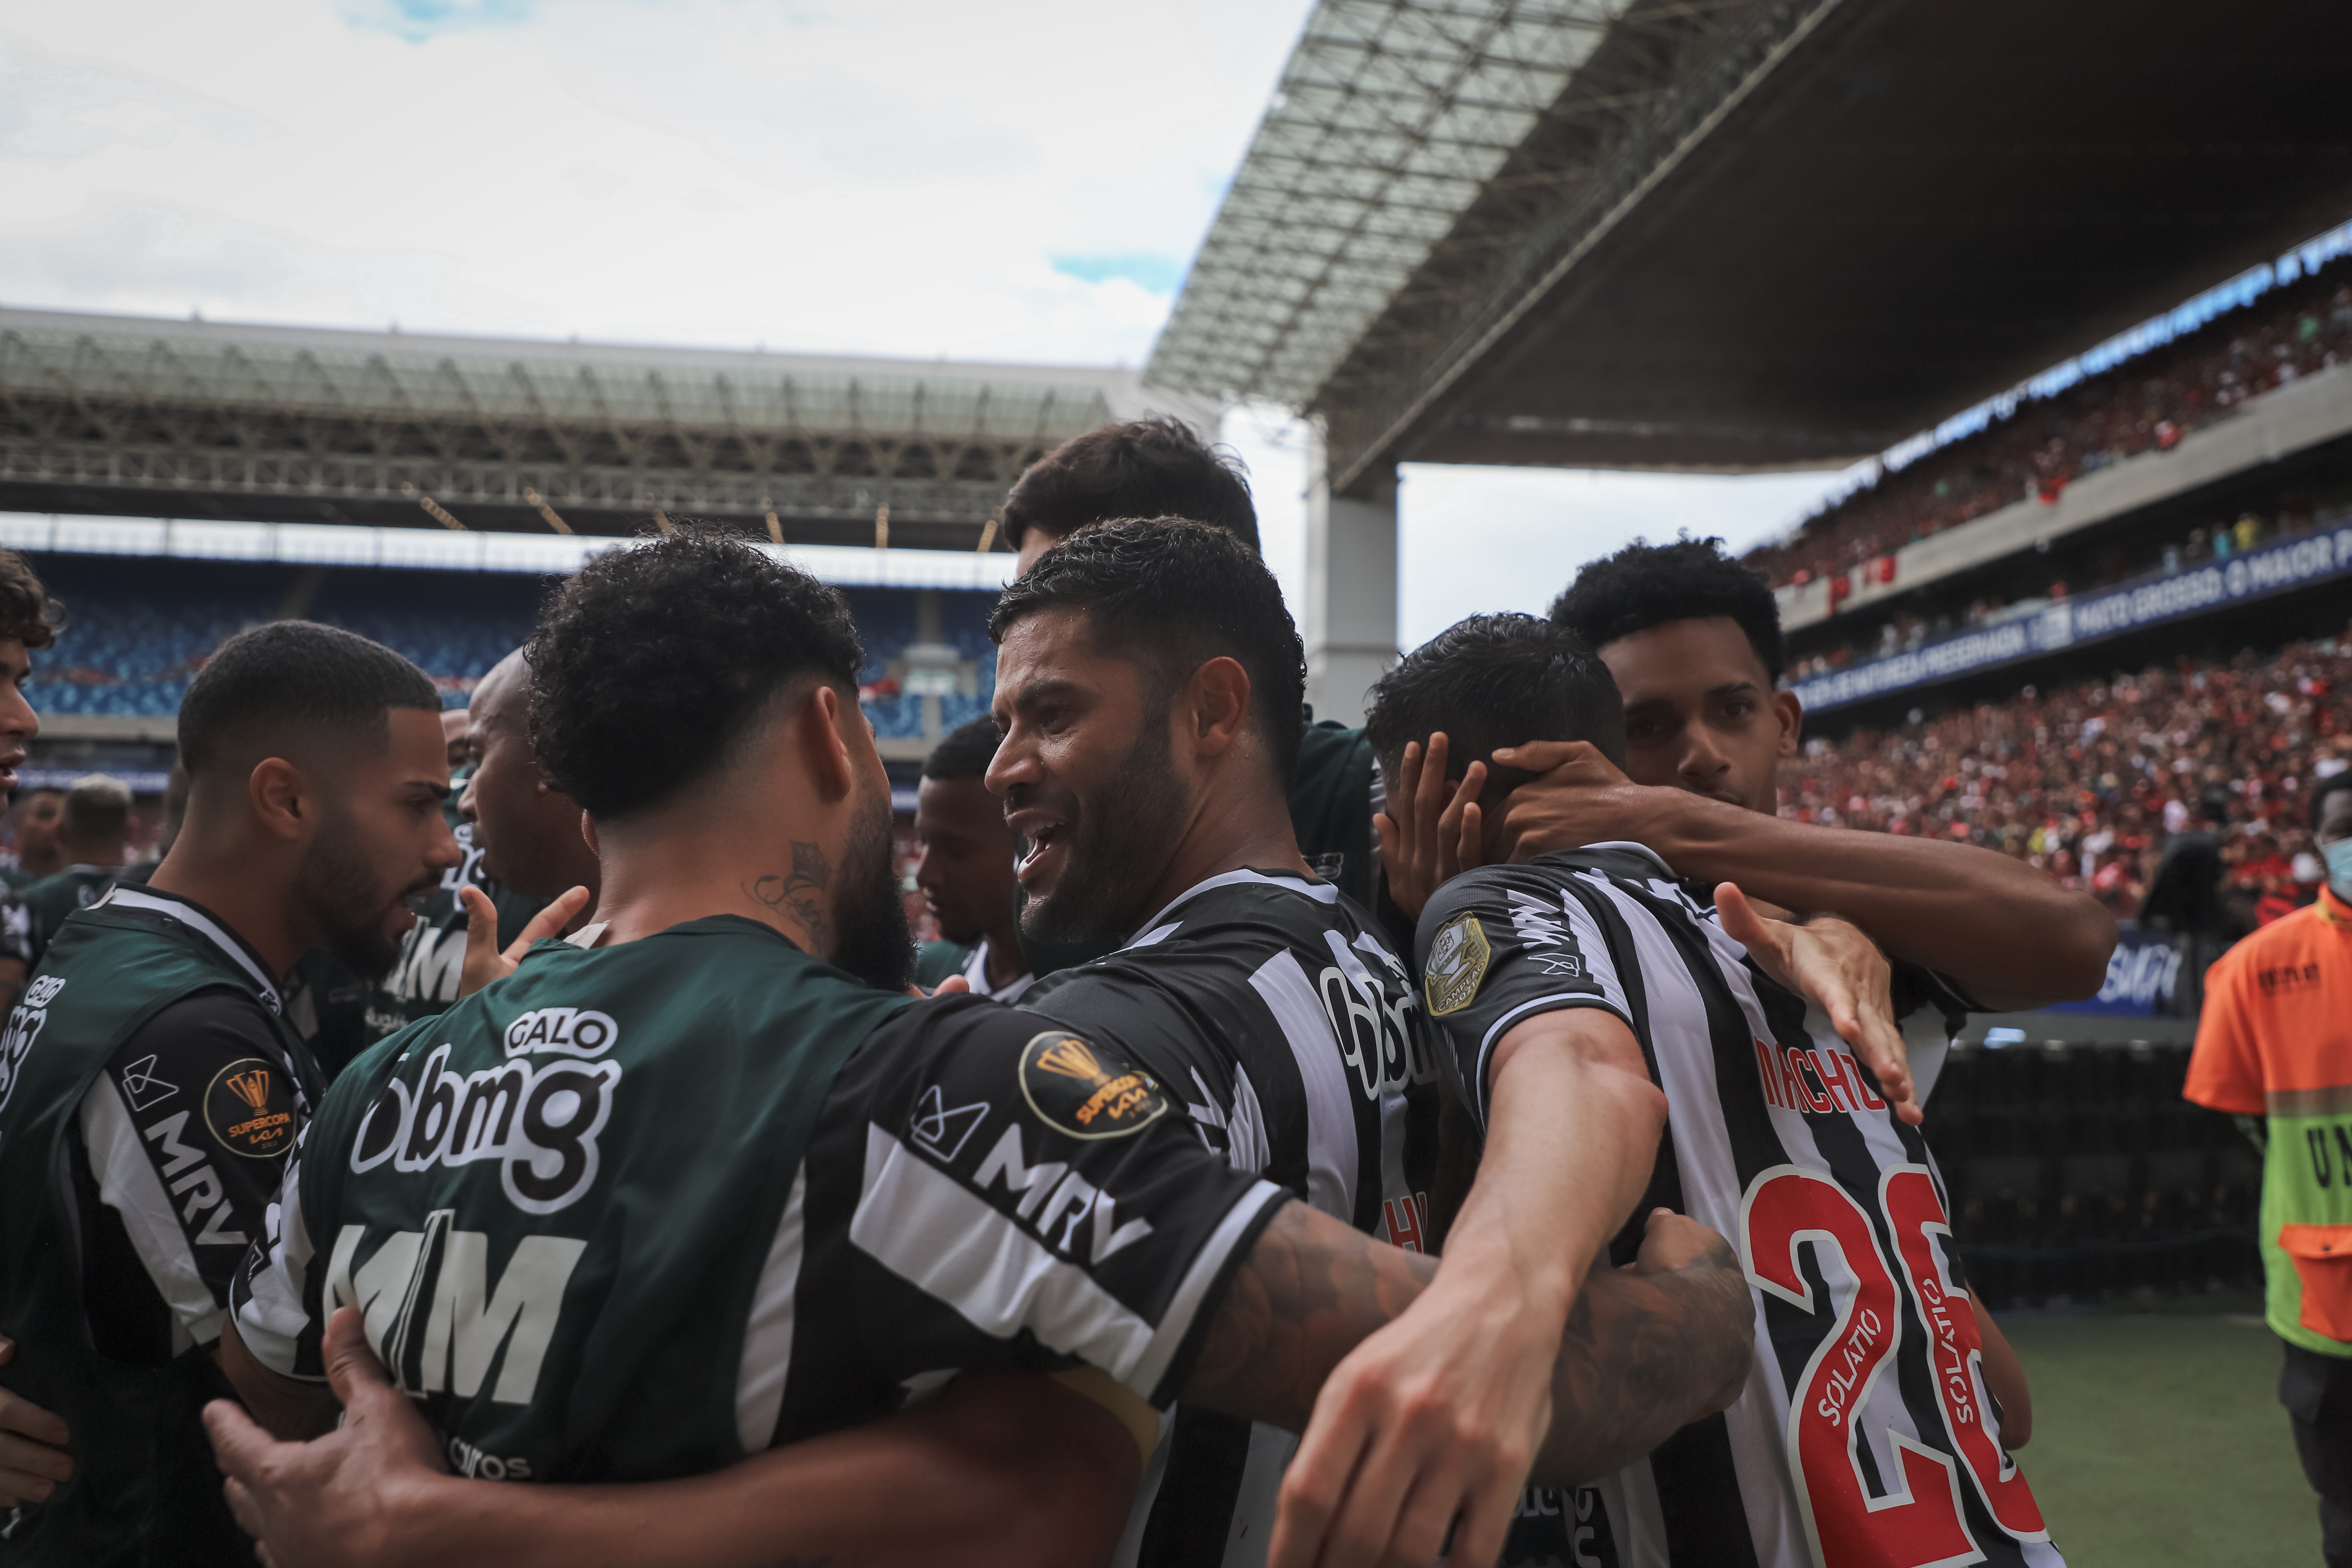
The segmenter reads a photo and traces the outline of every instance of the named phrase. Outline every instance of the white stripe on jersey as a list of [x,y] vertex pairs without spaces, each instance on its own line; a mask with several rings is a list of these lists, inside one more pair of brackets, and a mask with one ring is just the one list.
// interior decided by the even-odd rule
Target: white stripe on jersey
[[1282,1029],[1299,1071],[1307,1113],[1308,1134],[1307,1194],[1314,1207],[1353,1226],[1360,1151],[1347,1070],[1336,1048],[1333,1026],[1315,988],[1294,953],[1286,950],[1276,953],[1249,978]]
[[289,1158],[279,1197],[266,1209],[268,1264],[247,1278],[245,1298],[235,1308],[239,1338],[254,1357],[281,1375],[323,1383],[323,1373],[312,1373],[299,1370],[298,1350],[310,1321],[303,1301],[316,1251],[299,1202],[301,1167],[309,1131],[307,1124],[299,1135],[293,1154]]
[[1149,1398],[1157,1389],[1226,1258],[1267,1204],[1280,1200],[1282,1190],[1262,1182],[1226,1215],[1171,1299],[1156,1328],[1000,1211],[910,1151],[882,1129],[869,1125],[863,1188],[848,1233],[854,1245],[992,1336],[1006,1340],[1025,1327],[1048,1349],[1084,1359]]
[[[1598,873],[1579,871],[1578,878],[1608,897],[1632,937],[1647,995],[1650,1040],[1671,1112],[1670,1129],[1696,1131],[1724,1126],[1713,1039],[1703,996],[1677,949],[1650,910]],[[1796,1564],[1809,1562],[1794,1485],[1780,1458],[1786,1446],[1771,1413],[1787,1408],[1789,1397],[1777,1358],[1762,1348],[1752,1360],[1745,1394],[1724,1414],[1735,1468],[1759,1563]],[[1743,1189],[1728,1140],[1685,1133],[1673,1138],[1685,1208],[1689,1215],[1738,1244]],[[1725,974],[1759,1038],[1771,1037],[1744,970],[1731,963]],[[1760,1348],[1771,1344],[1761,1299],[1755,1300],[1756,1340]],[[1634,1466],[1656,1511],[1654,1486],[1646,1461]],[[1640,1515],[1629,1521],[1628,1536],[1642,1540],[1645,1522]],[[1657,1561],[1664,1562],[1666,1543],[1662,1532],[1653,1542]]]
[[804,1251],[807,1172],[804,1159],[796,1173],[752,1296],[746,1321],[739,1366],[736,1408],[740,1439],[747,1455],[761,1452],[772,1446],[792,1356],[796,1305],[796,1289]]
[[[1576,993],[1576,1005],[1603,1005],[1633,1030],[1634,1026],[1621,981],[1611,960],[1603,935],[1585,907],[1571,896],[1562,894],[1559,901],[1583,961],[1585,975],[1601,989],[1601,996],[1593,998]],[[1477,1111],[1480,1125],[1485,1125],[1488,1116],[1488,1063],[1495,1047],[1509,1026],[1531,1011],[1547,1008],[1570,999],[1564,994],[1536,999],[1510,1011],[1494,1024],[1480,1041],[1474,1089],[1480,1100]]]
[[1145,932],[1163,923],[1174,910],[1204,892],[1227,886],[1255,884],[1275,887],[1302,894],[1325,904],[1335,904],[1339,895],[1336,884],[1291,874],[1272,874],[1243,868],[1210,877],[1181,892],[1154,916],[1135,929]]
[[241,943],[197,908],[170,895],[138,887],[118,885],[99,904],[121,909],[133,909],[163,914],[205,937],[255,984],[268,1011],[274,1016],[283,1013],[283,1002],[277,985],[248,954]]
[[[173,1317],[174,1354],[196,1344],[212,1344],[219,1336],[222,1310],[201,1274],[176,1211],[177,1202],[166,1190],[110,1075],[100,1071],[79,1107],[79,1123],[101,1203],[118,1212],[135,1252]],[[218,1207],[214,1223],[229,1214],[201,1148],[186,1143],[188,1111],[156,1124],[162,1152],[185,1170],[184,1183],[209,1177]],[[191,1207],[202,1198],[200,1185],[187,1198]],[[223,1242],[244,1242],[242,1235],[228,1232]]]

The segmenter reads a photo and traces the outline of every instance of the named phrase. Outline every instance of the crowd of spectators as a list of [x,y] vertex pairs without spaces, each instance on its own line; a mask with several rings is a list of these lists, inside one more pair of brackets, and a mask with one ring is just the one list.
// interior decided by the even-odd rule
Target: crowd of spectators
[[1838,646],[1793,659],[1788,674],[1796,680],[1811,679],[1861,660],[1916,649],[1925,642],[2033,614],[2057,601],[2155,575],[2169,576],[2208,563],[2224,561],[2263,544],[2340,524],[2352,511],[2352,495],[2332,495],[2315,505],[2307,495],[2286,496],[2275,510],[2241,510],[2234,518],[2225,515],[2173,538],[2104,545],[2057,571],[2041,592],[2014,596],[1988,592],[1956,608],[1930,614],[1901,609]]
[[1927,718],[1918,712],[1892,731],[1858,731],[1836,743],[1815,738],[1783,767],[1780,814],[1799,820],[1901,834],[1934,834],[1985,846],[2027,860],[2070,887],[2087,889],[2122,917],[2137,915],[2167,840],[2218,815],[2228,896],[2248,929],[2312,900],[2326,873],[2309,841],[2301,792],[2352,764],[2352,626],[2342,636],[2216,665],[2180,663],[2042,692],[2026,685],[2015,698]]
[[2352,258],[2345,258],[2153,351],[2046,399],[2028,401],[1986,429],[1935,450],[1837,500],[1800,525],[1789,539],[1751,551],[1744,559],[1778,586],[1834,576],[1915,541],[2030,498],[2054,503],[2071,480],[2141,453],[2171,449],[2188,432],[2226,417],[2246,398],[2352,358]]

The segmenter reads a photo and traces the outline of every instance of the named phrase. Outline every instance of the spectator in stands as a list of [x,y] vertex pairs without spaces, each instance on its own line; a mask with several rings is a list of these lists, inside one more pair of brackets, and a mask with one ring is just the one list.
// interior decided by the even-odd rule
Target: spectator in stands
[[942,740],[927,759],[919,788],[914,826],[921,850],[915,875],[942,936],[918,954],[917,982],[928,990],[960,972],[972,993],[1012,1003],[1034,979],[1021,943],[1018,927],[1019,889],[1013,871],[1018,843],[1005,823],[1003,805],[982,782],[1000,739],[992,719],[983,717],[961,726]]
[[[2053,396],[2026,403],[1987,428],[1938,448],[1834,501],[1783,542],[1750,552],[1745,560],[1778,584],[1851,573],[1923,537],[2031,498],[2055,504],[2070,480],[2132,456],[2171,450],[2187,433],[2223,418],[2242,400],[2352,358],[2352,261],[2339,261],[2152,352],[2080,383]],[[2259,519],[2221,523],[2210,537],[2217,559],[2252,545],[2263,525]]]
[[2184,1016],[2196,1016],[2199,983],[2206,968],[2243,932],[2221,895],[2227,868],[2215,830],[2226,827],[2230,797],[2226,790],[2210,789],[2200,799],[2202,825],[2173,835],[2167,843],[2140,909],[2140,919],[2153,928],[2183,937],[2188,944],[2183,964],[2184,989],[2177,994]]
[[2345,991],[2352,982],[2352,773],[2340,772],[2310,782],[2308,821],[2326,857],[2329,878],[2316,902],[2248,936],[2212,966],[2184,1093],[2191,1101],[2260,1122],[2266,1152],[2260,1243],[2267,1279],[2266,1321],[2285,1344],[2280,1390],[2307,1479],[2320,1498],[2324,1556],[2330,1568],[2352,1568],[2352,1008]]
[[2121,916],[2135,912],[2168,837],[2187,829],[2208,793],[2221,792],[2230,821],[2216,836],[2225,872],[2223,894],[2242,930],[2269,910],[2306,901],[2315,871],[2299,882],[2295,864],[2312,865],[2298,795],[2302,781],[2352,765],[2352,630],[2343,636],[2210,667],[2190,661],[2042,692],[2026,685],[2016,698],[1912,720],[1893,731],[1856,731],[1836,744],[1816,739],[1783,767],[1781,814],[1800,820],[1952,837],[2002,850],[2097,898]]
[[[15,844],[15,865],[0,868],[0,879],[16,889],[60,871],[67,863],[56,841],[65,793],[61,789],[45,786],[19,793],[10,809],[9,823]],[[7,558],[12,561],[19,559],[10,552]]]
[[45,949],[69,915],[96,902],[113,888],[128,859],[128,837],[133,798],[128,784],[110,775],[91,774],[76,781],[65,794],[58,840],[67,864],[58,873],[26,886],[21,895],[32,916],[36,955]]

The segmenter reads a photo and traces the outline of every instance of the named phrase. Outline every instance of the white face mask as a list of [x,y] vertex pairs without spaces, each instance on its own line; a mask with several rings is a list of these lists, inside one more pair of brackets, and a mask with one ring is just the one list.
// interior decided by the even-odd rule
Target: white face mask
[[2329,885],[2339,898],[2352,901],[2352,837],[2320,847],[2327,867]]

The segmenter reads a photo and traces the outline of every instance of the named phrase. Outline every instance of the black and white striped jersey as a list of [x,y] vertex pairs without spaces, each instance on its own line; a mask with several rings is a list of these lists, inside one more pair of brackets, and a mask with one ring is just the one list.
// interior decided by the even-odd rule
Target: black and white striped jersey
[[[1328,883],[1287,873],[1240,869],[1207,879],[1170,903],[1119,952],[1040,981],[1021,1004],[1076,1029],[1114,1037],[1181,1102],[1202,1140],[1237,1167],[1280,1184],[1329,1214],[1393,1244],[1423,1251],[1431,1171],[1434,1165],[1439,1040],[1425,1020],[1407,973],[1368,914]],[[1294,1435],[1180,1405],[1166,1421],[1119,1563],[1238,1565],[1263,1562],[1282,1470],[1297,1443]]]
[[[1981,1375],[1979,1335],[1952,1237],[1944,1187],[1920,1135],[1892,1116],[1870,1072],[1802,1001],[1767,979],[1659,859],[1642,847],[1612,843],[1470,873],[1442,887],[1423,913],[1417,942],[1428,1008],[1449,1038],[1448,1069],[1483,1127],[1492,1049],[1515,1023],[1553,1009],[1600,1006],[1631,1026],[1670,1105],[1668,1127],[1645,1202],[1684,1212],[1733,1239],[1755,1297],[1759,1352],[1743,1398],[1566,1506],[1522,1510],[1506,1561],[1724,1568],[1895,1568],[1981,1562],[2053,1568],[2061,1563],[2024,1477],[1999,1444],[2000,1415]],[[1617,1241],[1618,1261],[1631,1258],[1639,1223]]]

